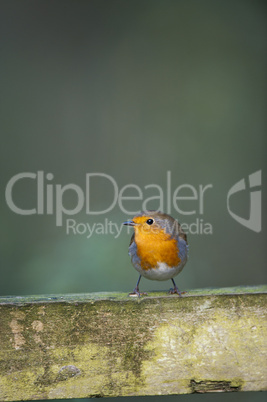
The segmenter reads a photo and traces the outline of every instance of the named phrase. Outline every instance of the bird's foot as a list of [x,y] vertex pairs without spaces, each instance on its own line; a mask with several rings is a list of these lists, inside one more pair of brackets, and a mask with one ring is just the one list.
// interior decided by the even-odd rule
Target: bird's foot
[[147,293],[143,292],[139,292],[139,288],[137,287],[132,291],[134,292],[129,293],[129,296],[134,297],[141,297],[143,295],[147,295]]
[[183,296],[181,295],[186,293],[185,291],[181,292],[176,285],[173,289],[172,287],[169,291],[169,294],[178,294],[180,298],[181,297]]

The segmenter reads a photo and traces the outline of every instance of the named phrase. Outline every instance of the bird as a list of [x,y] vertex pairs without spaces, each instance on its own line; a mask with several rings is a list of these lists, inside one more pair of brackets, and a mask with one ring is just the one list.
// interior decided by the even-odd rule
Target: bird
[[139,292],[139,286],[141,277],[153,280],[163,281],[171,279],[174,287],[170,289],[169,293],[173,294],[177,294],[181,297],[182,292],[178,288],[173,278],[181,272],[187,262],[188,254],[188,248],[187,235],[182,229],[178,221],[169,215],[159,211],[150,210],[139,213],[130,220],[123,222],[123,225],[133,226],[134,230],[129,246],[128,252],[131,258],[134,268],[140,273],[136,286],[129,296],[139,296],[147,294]]

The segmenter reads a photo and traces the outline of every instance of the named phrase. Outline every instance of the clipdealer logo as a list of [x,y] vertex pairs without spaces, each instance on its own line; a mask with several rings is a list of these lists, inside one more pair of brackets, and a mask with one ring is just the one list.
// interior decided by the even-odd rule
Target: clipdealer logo
[[262,207],[261,202],[261,170],[253,173],[248,176],[248,180],[250,192],[249,191],[250,203],[250,207],[249,218],[247,219],[244,218],[231,211],[230,206],[230,198],[235,194],[241,191],[246,190],[246,184],[244,178],[239,181],[232,186],[229,191],[227,197],[227,208],[229,213],[237,222],[251,230],[258,233],[261,232],[261,221],[262,223],[261,211]]
[[[93,233],[100,234],[111,234],[118,237],[121,232],[122,226],[105,218],[103,222],[91,224],[77,221],[73,217],[84,209],[87,215],[103,215],[109,213],[117,204],[121,211],[129,216],[133,216],[143,210],[150,209],[148,204],[152,201],[156,202],[158,209],[172,215],[173,208],[181,216],[196,216],[195,222],[188,224],[183,222],[182,227],[185,232],[192,234],[213,234],[212,224],[204,221],[204,202],[209,192],[213,188],[212,184],[193,186],[189,184],[181,184],[172,191],[171,172],[167,171],[165,192],[158,184],[147,184],[143,189],[135,184],[128,184],[120,188],[113,177],[104,173],[87,173],[85,179],[85,190],[73,183],[64,185],[52,183],[54,176],[51,172],[46,174],[41,170],[36,173],[28,172],[18,173],[8,181],[5,193],[6,202],[11,211],[20,215],[55,215],[56,226],[62,227],[65,220],[67,234],[75,234],[86,235],[89,239]],[[251,230],[261,232],[261,190],[250,192],[250,217],[247,221],[230,210],[230,198],[236,193],[245,189],[245,181],[243,179],[232,186],[227,195],[227,208],[229,213],[237,222]],[[31,180],[36,187],[37,200],[35,208],[24,209],[19,206],[19,201],[14,199],[13,190],[17,183],[24,180]],[[90,195],[92,191],[92,180],[101,180],[107,188],[112,190],[113,199],[108,207],[100,211],[94,211],[90,203]],[[261,183],[261,170],[249,176],[250,188],[258,187]],[[73,192],[77,200],[74,208],[65,208],[64,201],[67,197],[67,192]],[[127,201],[138,201],[139,210],[131,211],[126,208]],[[150,190],[154,191],[154,196],[147,197],[145,192]],[[129,196],[129,190],[136,195]]]

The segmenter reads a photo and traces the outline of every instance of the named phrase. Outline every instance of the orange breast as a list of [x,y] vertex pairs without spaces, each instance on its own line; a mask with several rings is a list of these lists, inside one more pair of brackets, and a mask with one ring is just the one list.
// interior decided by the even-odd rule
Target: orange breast
[[177,266],[181,260],[178,256],[178,245],[176,239],[172,239],[170,235],[166,234],[164,230],[158,231],[155,233],[148,233],[137,229],[135,232],[135,240],[137,247],[137,254],[141,260],[140,264],[143,269],[146,270],[153,268],[157,268],[157,264],[160,262],[164,262],[171,267]]

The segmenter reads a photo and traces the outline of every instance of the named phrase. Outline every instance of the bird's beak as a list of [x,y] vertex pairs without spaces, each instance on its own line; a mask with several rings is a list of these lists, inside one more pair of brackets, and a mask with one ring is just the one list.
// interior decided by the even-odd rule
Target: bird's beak
[[123,222],[123,225],[133,226],[137,225],[131,220],[125,222]]

